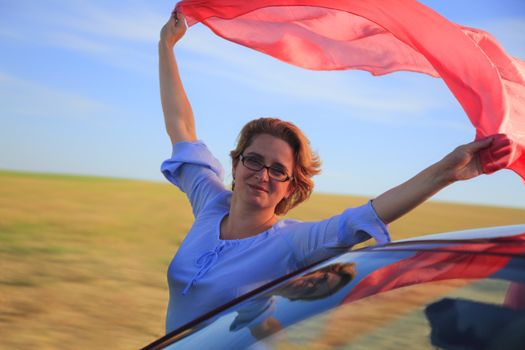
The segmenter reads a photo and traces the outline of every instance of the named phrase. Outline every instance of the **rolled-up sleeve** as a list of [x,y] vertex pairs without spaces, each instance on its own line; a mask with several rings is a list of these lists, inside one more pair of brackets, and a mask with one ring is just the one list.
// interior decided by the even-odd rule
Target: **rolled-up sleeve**
[[288,233],[284,236],[294,253],[296,259],[303,265],[314,263],[337,254],[343,249],[347,249],[355,245],[373,238],[379,244],[390,242],[390,237],[387,226],[381,221],[371,203],[370,202],[359,207],[347,209],[342,214],[317,222],[302,222],[296,223],[287,227]]
[[161,166],[161,171],[167,180],[175,185],[186,194],[191,204],[195,217],[205,205],[218,194],[225,191],[223,182],[224,174],[223,169],[220,163],[211,153],[202,141],[198,141],[188,142],[184,141],[176,143],[173,147],[171,158],[163,162]]
[[[339,241],[351,244],[356,244],[373,237],[377,244],[382,244],[390,242],[391,240],[387,226],[381,221],[372,205],[371,200],[367,204],[356,208],[351,208],[344,211],[341,215],[339,222],[339,229],[338,231]],[[356,237],[358,241],[356,242]]]

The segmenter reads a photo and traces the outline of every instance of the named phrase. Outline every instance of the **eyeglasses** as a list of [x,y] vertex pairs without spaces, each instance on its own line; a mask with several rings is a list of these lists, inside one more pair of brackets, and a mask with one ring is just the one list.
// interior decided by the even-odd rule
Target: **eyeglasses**
[[262,169],[266,169],[268,172],[268,176],[272,179],[280,182],[284,182],[288,181],[292,178],[287,174],[286,169],[281,166],[277,165],[267,166],[264,164],[260,158],[253,156],[245,156],[241,154],[239,157],[243,165],[248,169],[257,172],[261,171]]

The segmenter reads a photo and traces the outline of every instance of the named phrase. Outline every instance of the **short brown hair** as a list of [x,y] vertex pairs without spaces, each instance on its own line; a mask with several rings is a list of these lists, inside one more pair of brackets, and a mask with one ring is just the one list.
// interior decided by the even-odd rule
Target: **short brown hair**
[[[294,158],[294,168],[291,175],[291,194],[287,198],[283,198],[278,204],[275,209],[275,214],[282,215],[305,200],[311,195],[314,185],[312,177],[320,172],[320,168],[321,162],[318,156],[311,148],[309,140],[299,128],[293,124],[276,118],[271,118],[265,117],[250,121],[244,126],[239,135],[236,148],[230,152],[231,159],[234,167],[238,165],[239,157],[250,144],[255,136],[262,134],[267,134],[281,139],[288,143],[293,150]],[[234,182],[231,189],[234,190]]]

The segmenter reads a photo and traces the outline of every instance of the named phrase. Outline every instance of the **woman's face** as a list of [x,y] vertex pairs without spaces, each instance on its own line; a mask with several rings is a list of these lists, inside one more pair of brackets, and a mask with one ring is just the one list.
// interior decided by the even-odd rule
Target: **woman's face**
[[[235,188],[234,192],[239,196],[242,202],[259,210],[266,209],[274,209],[281,200],[289,195],[290,181],[280,182],[270,177],[266,167],[259,171],[254,171],[249,169],[244,166],[240,159],[233,170],[233,174],[235,179]],[[265,165],[282,169],[291,177],[294,164],[294,159],[293,150],[287,142],[279,138],[266,134],[259,134],[254,137],[251,143],[244,151],[242,155],[245,157],[253,157]]]
[[291,300],[310,300],[324,298],[334,294],[350,282],[355,274],[355,264],[351,263],[336,263],[336,264],[325,267],[313,272],[295,278],[280,287],[276,290],[277,294],[285,297]]
[[330,295],[332,290],[341,283],[341,276],[336,273],[337,272],[319,270],[296,278],[284,285],[278,290],[278,294],[283,296],[291,300],[295,300],[303,298],[315,298],[316,296],[323,297]]

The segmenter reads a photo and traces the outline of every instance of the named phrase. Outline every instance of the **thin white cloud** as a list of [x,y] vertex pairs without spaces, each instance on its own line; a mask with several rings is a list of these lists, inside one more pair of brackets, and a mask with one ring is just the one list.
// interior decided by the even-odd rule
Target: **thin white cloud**
[[39,83],[19,78],[0,72],[0,104],[2,107],[1,118],[36,117],[41,117],[64,118],[69,119],[73,118],[95,120],[100,121],[104,119],[104,116],[114,114],[113,108],[90,98],[85,97],[81,95],[56,89],[50,88]]
[[122,45],[121,46],[111,43],[93,39],[86,36],[81,36],[74,33],[63,32],[61,33],[52,33],[46,34],[42,41],[48,46],[58,47],[83,53],[102,61],[114,67],[146,75],[156,74],[157,70],[157,60],[153,50],[153,46],[151,46],[149,51],[145,50],[138,50]]
[[100,60],[115,67],[143,74],[151,74],[156,72],[156,43],[158,36],[158,32],[164,20],[163,16],[151,10],[149,4],[136,1],[117,6],[113,3],[97,3],[85,1],[50,1],[54,4],[26,1],[8,7],[9,15],[0,25],[0,37],[20,43],[29,43],[38,47],[45,46],[58,47],[83,53]]
[[45,22],[54,26],[64,28],[74,32],[97,36],[104,38],[111,38],[133,42],[146,43],[157,40],[160,28],[166,18],[167,17],[153,11],[148,3],[132,2],[120,3],[118,7],[109,3],[97,4],[93,2],[83,1],[77,1],[71,6],[68,2],[61,5],[69,10],[66,14],[59,12],[46,13]]
[[159,4],[152,4],[148,1],[134,1],[118,2],[75,0],[48,0],[44,2],[38,2],[27,0],[19,0],[2,8],[2,27],[23,24],[26,28],[28,33],[39,34],[39,32],[33,30],[39,28],[43,30],[53,29],[58,30],[62,29],[110,38],[124,39],[134,42],[145,42],[157,39],[160,28],[169,15],[157,12],[153,8]]
[[104,56],[112,55],[116,51],[115,47],[99,40],[95,40],[69,32],[63,32],[59,33],[52,33],[45,36],[46,43],[51,46],[57,46],[83,52]]

